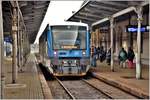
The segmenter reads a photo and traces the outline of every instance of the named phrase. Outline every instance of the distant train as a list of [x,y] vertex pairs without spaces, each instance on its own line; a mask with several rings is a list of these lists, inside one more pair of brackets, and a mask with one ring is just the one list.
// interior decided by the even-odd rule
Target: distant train
[[39,40],[39,46],[40,60],[43,65],[47,67],[47,68],[53,75],[58,76],[85,76],[90,67],[90,36],[88,26],[87,24],[78,22],[63,22],[65,23],[53,24],[54,25],[48,24],[41,36]]

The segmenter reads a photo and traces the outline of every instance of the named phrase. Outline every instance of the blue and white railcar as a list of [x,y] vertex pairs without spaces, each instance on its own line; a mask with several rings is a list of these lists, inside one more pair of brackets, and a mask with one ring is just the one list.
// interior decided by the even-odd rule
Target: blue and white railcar
[[87,24],[78,22],[63,22],[65,23],[53,24],[48,24],[45,30],[40,38],[39,44],[40,48],[41,61],[48,69],[53,75],[58,76],[81,76],[86,75],[86,74],[90,67],[90,36]]

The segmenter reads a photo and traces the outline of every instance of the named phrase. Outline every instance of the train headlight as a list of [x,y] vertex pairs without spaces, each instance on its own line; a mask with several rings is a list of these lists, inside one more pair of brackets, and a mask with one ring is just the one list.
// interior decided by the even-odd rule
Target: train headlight
[[82,53],[84,56],[86,54],[84,50]]
[[54,51],[54,55],[56,55],[56,51]]

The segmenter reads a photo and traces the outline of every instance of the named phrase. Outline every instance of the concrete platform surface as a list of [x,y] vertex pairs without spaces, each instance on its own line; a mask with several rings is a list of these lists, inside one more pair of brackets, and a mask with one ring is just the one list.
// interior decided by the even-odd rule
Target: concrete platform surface
[[97,67],[92,67],[90,71],[94,73],[95,76],[108,83],[115,86],[120,88],[135,95],[140,96],[142,98],[149,98],[149,66],[142,66],[142,79],[139,79],[139,80],[135,78],[136,75],[135,68],[132,69],[128,68],[122,68],[118,65],[120,64],[115,63],[114,66],[114,72],[111,72],[110,67],[110,65],[107,65],[105,62],[101,63],[99,62],[101,61],[97,61]]
[[6,58],[4,63],[5,65],[5,75],[6,77],[5,82],[4,95],[4,99],[44,99],[44,96],[41,83],[38,73],[35,60],[36,60],[34,55],[32,54],[30,54],[27,60],[27,62],[23,69],[23,72],[19,72],[18,75],[17,84],[15,86],[11,84],[12,82],[12,63],[11,58]]

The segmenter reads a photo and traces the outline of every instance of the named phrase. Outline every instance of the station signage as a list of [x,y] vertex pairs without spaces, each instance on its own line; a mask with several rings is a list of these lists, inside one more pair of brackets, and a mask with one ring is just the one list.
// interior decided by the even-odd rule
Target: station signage
[[12,43],[12,38],[9,36],[5,37],[4,36],[4,41],[7,42]]
[[[138,26],[136,25],[129,25],[127,26],[126,27],[126,32],[133,33],[138,31]],[[150,27],[146,25],[142,25],[140,29],[141,32],[149,32]]]

